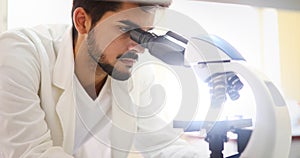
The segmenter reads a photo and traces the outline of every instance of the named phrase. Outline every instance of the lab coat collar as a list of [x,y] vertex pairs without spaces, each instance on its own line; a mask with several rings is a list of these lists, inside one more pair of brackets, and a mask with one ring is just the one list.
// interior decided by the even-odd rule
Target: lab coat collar
[[53,84],[62,89],[66,89],[69,86],[71,86],[72,77],[74,73],[74,58],[73,49],[72,30],[70,26],[62,38],[54,42],[55,47],[58,48],[56,62],[53,69]]
[[72,153],[74,143],[75,129],[75,99],[73,93],[73,85],[74,65],[73,46],[72,41],[73,43],[72,36],[72,30],[70,26],[61,38],[54,41],[54,47],[56,50],[56,60],[53,69],[53,76],[52,80],[53,85],[57,87],[62,90],[58,100],[56,104],[56,111],[61,123],[63,135],[62,147],[69,153]]

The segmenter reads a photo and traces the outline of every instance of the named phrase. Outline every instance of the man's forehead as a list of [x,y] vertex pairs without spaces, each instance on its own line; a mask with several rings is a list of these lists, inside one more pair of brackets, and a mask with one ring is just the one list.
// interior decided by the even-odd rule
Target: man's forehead
[[141,7],[137,7],[139,8],[128,8],[130,9],[123,8],[120,10],[116,12],[110,12],[104,15],[102,19],[99,21],[97,25],[100,26],[100,25],[103,27],[112,27],[110,26],[115,25],[117,26],[121,24],[124,26],[127,26],[131,28],[138,28],[142,27],[143,28],[148,27],[153,25],[155,14],[143,11],[142,9],[141,11]]
[[126,23],[129,24],[135,25],[133,24],[142,25],[147,25],[152,24],[153,21],[155,16],[155,9],[152,10],[154,11],[148,12],[143,9],[144,8],[146,7],[139,7],[137,8],[128,8],[130,9],[122,8],[125,10],[120,10],[120,11],[115,13],[111,18],[110,16],[110,20],[115,21],[120,21],[118,22],[125,20],[128,22],[130,21],[132,23]]

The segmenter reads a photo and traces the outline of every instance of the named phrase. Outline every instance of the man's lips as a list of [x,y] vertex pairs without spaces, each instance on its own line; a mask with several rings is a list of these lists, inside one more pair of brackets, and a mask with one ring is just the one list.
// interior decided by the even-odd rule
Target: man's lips
[[120,58],[119,61],[126,65],[126,66],[131,68],[136,62],[136,60],[131,58]]

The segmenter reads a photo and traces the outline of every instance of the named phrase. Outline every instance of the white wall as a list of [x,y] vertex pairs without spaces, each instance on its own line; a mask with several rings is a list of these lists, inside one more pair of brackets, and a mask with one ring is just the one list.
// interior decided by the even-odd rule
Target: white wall
[[255,6],[262,7],[269,7],[274,8],[287,9],[300,10],[300,1],[298,0],[198,0],[196,1],[201,1],[218,2],[225,3],[242,4]]
[[71,24],[71,14],[72,0],[24,0],[26,1],[18,0],[9,0],[8,3],[8,29],[14,28],[17,27],[24,27],[33,26],[41,24],[55,24],[60,23],[67,24]]

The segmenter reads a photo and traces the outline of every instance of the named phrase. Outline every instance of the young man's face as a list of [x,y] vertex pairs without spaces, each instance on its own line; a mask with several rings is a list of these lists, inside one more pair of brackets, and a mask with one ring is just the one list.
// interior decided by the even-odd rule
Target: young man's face
[[138,8],[137,9],[138,5],[131,3],[124,3],[119,10],[115,12],[109,12],[105,13],[103,17],[99,21],[95,27],[89,32],[87,40],[88,48],[88,53],[98,61],[98,65],[103,69],[101,70],[99,67],[95,70],[98,72],[104,71],[105,72],[114,78],[120,80],[127,80],[131,75],[130,71],[133,65],[138,57],[137,53],[140,53],[144,51],[144,49],[136,43],[130,39],[128,30],[139,27],[146,29],[152,25],[154,17],[153,9],[148,11],[142,8]]

